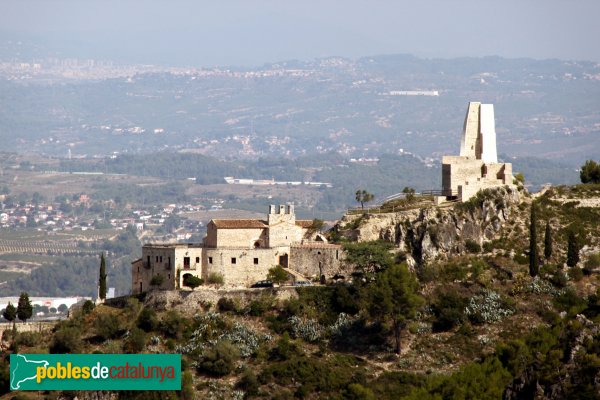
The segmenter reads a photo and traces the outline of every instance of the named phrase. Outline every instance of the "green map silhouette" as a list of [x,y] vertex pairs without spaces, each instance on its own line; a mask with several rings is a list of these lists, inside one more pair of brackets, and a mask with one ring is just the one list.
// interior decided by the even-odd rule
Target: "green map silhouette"
[[[30,360],[24,355],[18,354],[11,358],[11,368],[12,370],[10,384],[11,390],[19,390],[20,386],[23,382],[36,379],[37,372],[37,368],[41,366],[47,367],[50,363],[45,360]],[[15,367],[12,363],[16,363]]]

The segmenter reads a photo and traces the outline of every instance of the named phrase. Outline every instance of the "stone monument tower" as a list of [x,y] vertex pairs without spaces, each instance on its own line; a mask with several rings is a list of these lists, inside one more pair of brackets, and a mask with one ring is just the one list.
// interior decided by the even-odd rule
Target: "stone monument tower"
[[497,157],[494,109],[492,104],[482,104],[478,102],[470,102],[467,111],[461,139],[460,156],[444,156],[442,160],[442,176],[443,196],[457,198],[461,201],[466,201],[482,189],[499,186],[512,185],[513,178],[512,173],[512,163],[498,163]]

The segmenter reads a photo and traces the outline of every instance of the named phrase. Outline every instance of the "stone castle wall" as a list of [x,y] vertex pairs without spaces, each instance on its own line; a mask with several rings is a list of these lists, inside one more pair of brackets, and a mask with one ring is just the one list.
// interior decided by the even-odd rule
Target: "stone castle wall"
[[[150,289],[150,282],[155,275],[163,275],[163,283],[156,289],[169,290],[180,288],[182,285],[184,272],[197,276],[201,276],[202,272],[202,259],[203,247],[187,245],[157,245],[155,246],[144,246],[142,250],[142,258],[132,263],[132,293],[136,294]],[[189,268],[186,268],[185,258],[189,258]]]
[[266,248],[250,249],[246,248],[230,249],[218,248],[220,249],[205,249],[204,258],[204,265],[206,266],[203,277],[206,280],[211,273],[215,273],[222,274],[224,278],[224,283],[226,287],[249,286],[260,280],[265,280],[268,274],[268,270],[278,264],[279,256],[289,252],[288,248]]
[[323,276],[328,280],[337,274],[347,276],[349,273],[344,266],[341,246],[335,245],[322,244],[304,245],[301,244],[297,245],[292,245],[290,249],[290,257],[292,269],[309,278],[319,278]]
[[250,248],[254,247],[254,243],[260,240],[265,229],[219,229],[217,236],[217,247],[232,248],[240,248],[238,247]]

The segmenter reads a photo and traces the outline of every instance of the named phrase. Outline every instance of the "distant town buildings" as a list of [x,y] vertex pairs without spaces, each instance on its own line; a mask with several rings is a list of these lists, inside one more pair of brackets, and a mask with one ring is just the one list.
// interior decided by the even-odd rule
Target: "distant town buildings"
[[389,91],[388,95],[393,96],[439,96],[439,91],[435,90],[397,90],[395,91]]
[[302,185],[332,188],[332,184],[327,182],[296,181],[275,181],[274,179],[268,180],[259,180],[243,178],[223,177],[227,184],[252,185],[283,185],[298,186]]

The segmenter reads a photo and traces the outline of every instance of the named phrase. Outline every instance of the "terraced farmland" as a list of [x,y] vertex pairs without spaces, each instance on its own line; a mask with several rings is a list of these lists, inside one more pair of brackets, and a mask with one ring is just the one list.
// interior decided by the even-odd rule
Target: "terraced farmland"
[[79,246],[77,241],[33,241],[11,240],[6,240],[0,239],[0,254],[8,253],[29,254],[82,254],[97,253],[98,250]]

